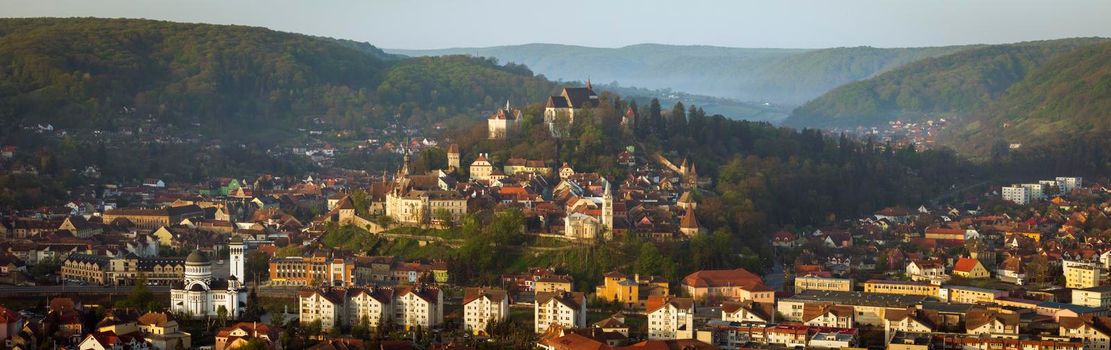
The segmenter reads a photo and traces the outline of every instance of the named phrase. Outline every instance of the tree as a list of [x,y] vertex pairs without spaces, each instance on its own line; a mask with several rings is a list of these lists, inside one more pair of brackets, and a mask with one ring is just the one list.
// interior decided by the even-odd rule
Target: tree
[[217,319],[223,327],[225,325],[229,315],[228,316],[228,311],[226,307],[224,305],[220,305],[217,310]]
[[286,317],[284,311],[275,310],[271,312],[270,323],[280,327],[285,325]]
[[1048,259],[1044,256],[1038,255],[1025,264],[1024,269],[1025,267],[1027,278],[1033,283],[1044,283],[1049,279]]
[[135,280],[135,284],[130,291],[127,298],[117,303],[119,305],[125,307],[133,307],[148,310],[158,306],[153,293],[146,287],[147,279],[145,275],[141,275]]

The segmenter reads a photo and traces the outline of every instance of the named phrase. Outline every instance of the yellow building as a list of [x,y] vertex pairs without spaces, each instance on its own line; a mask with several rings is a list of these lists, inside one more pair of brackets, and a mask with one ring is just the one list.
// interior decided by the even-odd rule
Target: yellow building
[[868,293],[891,294],[929,296],[938,299],[940,286],[926,282],[905,281],[883,280],[869,280],[864,283],[864,292]]
[[1063,271],[1065,276],[1066,282],[1065,287],[1071,289],[1079,289],[1096,287],[1100,285],[1100,277],[1102,273],[1102,269],[1098,266],[1082,264],[1070,264],[1066,262],[1063,267]]
[[1009,294],[1004,291],[980,288],[964,286],[948,286],[948,291],[949,301],[955,303],[971,304],[984,303],[991,303],[995,302],[996,298],[1005,297]]
[[960,277],[972,279],[986,278],[990,278],[990,273],[979,260],[971,258],[960,258],[954,265],[952,274]]
[[569,292],[573,291],[573,279],[568,275],[547,275],[549,276],[540,277],[534,282],[534,291],[538,293]]
[[853,291],[853,282],[851,279],[837,278],[827,278],[807,275],[809,276],[799,277],[795,279],[795,293],[801,292],[807,290],[834,291]]
[[611,272],[604,275],[604,282],[602,286],[597,286],[595,294],[599,300],[622,304],[624,308],[635,309],[644,309],[648,298],[652,296],[669,296],[669,283],[664,279],[657,276],[650,276],[643,279],[638,275],[631,276],[618,272]]

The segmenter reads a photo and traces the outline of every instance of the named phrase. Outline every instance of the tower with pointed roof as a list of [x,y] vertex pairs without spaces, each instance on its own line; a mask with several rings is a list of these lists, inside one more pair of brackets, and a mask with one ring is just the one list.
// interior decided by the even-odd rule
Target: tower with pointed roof
[[614,226],[613,199],[610,186],[610,182],[606,181],[602,198],[602,225],[604,230],[608,231],[607,235],[612,235]]
[[448,171],[451,172],[457,171],[460,167],[460,155],[459,147],[455,142],[449,145],[447,152],[447,157]]
[[680,233],[687,237],[692,237],[696,236],[700,233],[701,229],[700,223],[699,223],[693,207],[687,207],[683,216],[680,221],[680,227],[679,229]]

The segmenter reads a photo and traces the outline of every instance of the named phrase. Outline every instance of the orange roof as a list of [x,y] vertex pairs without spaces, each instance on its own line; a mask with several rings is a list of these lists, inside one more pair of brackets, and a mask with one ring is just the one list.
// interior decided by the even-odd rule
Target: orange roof
[[967,272],[971,272],[976,266],[979,262],[978,260],[971,258],[960,258],[955,264],[953,270],[954,271]]

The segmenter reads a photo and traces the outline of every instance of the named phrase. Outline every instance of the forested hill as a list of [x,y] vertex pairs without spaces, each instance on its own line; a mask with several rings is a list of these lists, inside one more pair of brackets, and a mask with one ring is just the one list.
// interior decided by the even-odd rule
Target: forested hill
[[1049,61],[1079,48],[1107,41],[1103,39],[1068,39],[988,46],[971,49],[945,56],[915,62],[866,80],[841,86],[795,109],[783,124],[796,127],[847,127],[880,125],[895,119],[912,121],[927,117],[944,117],[957,118],[987,106],[1014,84],[1024,80],[1028,75]]
[[[1006,152],[1011,144],[1022,145],[1019,150],[1024,153],[1054,150],[1065,153],[1073,153],[1073,158],[1095,163],[1100,169],[1111,170],[1108,137],[1111,133],[1111,41],[1100,44],[1086,46],[1056,57],[1028,74],[1026,78],[1012,86],[995,101],[974,113],[964,122],[951,129],[943,137],[943,141],[968,154],[980,156],[991,155],[995,158]],[[1051,154],[1034,154],[1035,157],[1060,158]]]
[[526,44],[528,45],[430,50],[384,50],[391,53],[413,56],[432,56],[462,54],[496,58],[500,61],[522,63],[551,79],[578,81],[588,77],[596,83],[617,82],[622,85],[654,89],[667,89],[752,102],[769,102],[776,104],[797,105],[816,97],[839,85],[871,77],[877,74],[923,58],[939,56],[963,50],[966,46],[894,49],[863,47],[818,49],[761,49],[645,44],[614,48],[602,48],[549,44]]
[[254,27],[179,23],[144,20],[75,18],[38,18],[34,19],[0,19],[0,117],[5,125],[48,123],[67,128],[114,128],[141,118],[152,118],[166,125],[199,125],[217,130],[233,130],[237,127],[293,128],[321,122],[347,128],[380,125],[398,116],[418,125],[453,117],[478,115],[510,99],[517,103],[540,101],[558,87],[521,66],[501,66],[489,60],[457,56],[406,60],[381,52],[369,44],[307,36]]

